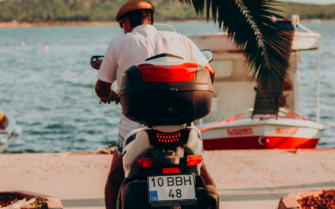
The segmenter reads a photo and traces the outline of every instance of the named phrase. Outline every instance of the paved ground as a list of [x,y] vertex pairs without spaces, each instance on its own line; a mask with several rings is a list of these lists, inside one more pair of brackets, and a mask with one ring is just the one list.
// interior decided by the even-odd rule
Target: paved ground
[[[228,209],[273,209],[277,207],[280,197],[288,193],[335,188],[335,150],[306,150],[290,151],[269,150],[265,151],[211,151],[205,153],[205,161],[216,182],[220,194],[221,208]],[[100,209],[104,208],[103,190],[111,159],[110,155],[98,155],[83,153],[67,154],[8,154],[0,155],[0,191],[23,190],[53,196],[60,198],[66,209]]]

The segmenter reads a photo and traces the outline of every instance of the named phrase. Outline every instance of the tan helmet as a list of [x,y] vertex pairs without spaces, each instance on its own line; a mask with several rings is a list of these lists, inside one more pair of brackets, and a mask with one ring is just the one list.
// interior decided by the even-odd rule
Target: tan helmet
[[121,18],[121,17],[130,12],[135,10],[146,9],[151,10],[154,12],[155,12],[155,8],[153,4],[148,0],[130,0],[124,4],[119,10],[116,16],[116,21],[119,22]]

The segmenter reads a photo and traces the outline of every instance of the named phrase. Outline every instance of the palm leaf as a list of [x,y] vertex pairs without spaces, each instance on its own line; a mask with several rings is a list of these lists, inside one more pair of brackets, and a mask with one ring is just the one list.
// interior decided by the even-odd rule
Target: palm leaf
[[254,77],[258,83],[258,87],[261,92],[272,92],[278,97],[282,95],[283,84],[286,77],[289,66],[289,59],[291,51],[291,37],[287,35],[283,32],[279,32],[276,28],[281,27],[278,23],[274,21],[274,18],[282,18],[280,8],[280,3],[274,0],[185,0],[178,0],[182,3],[192,5],[199,16],[206,10],[207,20],[211,19],[218,24],[220,29],[227,31],[228,35],[234,42],[237,47],[244,52],[244,56]]

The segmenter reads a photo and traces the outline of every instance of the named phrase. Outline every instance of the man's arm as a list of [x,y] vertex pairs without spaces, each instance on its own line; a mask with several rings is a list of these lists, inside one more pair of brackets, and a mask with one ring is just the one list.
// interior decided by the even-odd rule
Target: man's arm
[[105,54],[104,59],[97,74],[98,80],[96,84],[95,89],[97,95],[101,100],[103,102],[118,101],[119,99],[118,95],[113,91],[111,90],[111,86],[114,81],[116,80],[117,64],[117,59],[115,53],[115,47],[112,41],[108,47]]
[[187,59],[191,61],[195,62],[203,66],[209,71],[211,78],[212,84],[214,81],[214,71],[213,69],[206,58],[199,49],[188,37],[184,36],[184,38],[187,48],[190,50]]
[[103,82],[105,81],[98,80],[95,87],[95,91],[97,95],[100,99],[102,101],[110,101],[114,102],[115,101],[117,105],[119,101],[119,97],[111,88],[112,83]]
[[212,85],[214,82],[215,72],[214,71],[210,64],[208,63],[205,67],[209,72],[211,77]]

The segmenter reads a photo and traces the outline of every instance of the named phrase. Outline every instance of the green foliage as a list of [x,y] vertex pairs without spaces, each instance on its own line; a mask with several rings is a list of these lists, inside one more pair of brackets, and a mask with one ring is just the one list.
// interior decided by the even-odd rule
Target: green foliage
[[320,5],[306,4],[290,3],[286,3],[284,6],[284,10],[286,14],[286,16],[290,16],[293,14],[297,14],[299,15],[301,19],[335,19],[335,4],[331,5]]
[[[126,0],[4,0],[0,1],[0,21],[10,21],[14,20],[18,21],[37,22],[71,21],[114,21],[117,12],[120,7]],[[190,6],[182,5],[178,2],[159,0],[151,0],[156,7],[155,19],[159,21],[174,20],[192,20],[205,19],[205,17],[198,17]],[[289,3],[285,3],[284,7],[285,15],[290,16],[293,14],[298,14],[303,19],[319,18],[322,19],[331,19],[335,18],[335,5],[331,5],[321,6],[305,4]]]
[[212,20],[218,22],[219,26],[223,31],[227,31],[228,37],[230,37],[238,48],[243,51],[244,56],[251,70],[251,72],[258,83],[258,89],[262,92],[271,91],[276,99],[280,98],[289,65],[288,61],[291,53],[291,36],[283,32],[278,31],[277,28],[281,28],[278,22],[273,21],[273,17],[282,18],[281,13],[281,6],[283,5],[275,0],[241,0],[237,1],[225,0],[180,0],[178,1],[192,5],[198,14],[206,12],[207,20]]
[[[7,0],[5,1],[0,1],[0,21],[10,21],[14,20],[18,21],[37,22],[71,21],[114,21],[118,10],[126,0]],[[157,11],[155,16],[156,20],[162,21],[163,20],[193,20],[198,18],[194,11],[190,7],[182,5],[179,3],[173,3],[169,1],[153,0],[153,2],[156,7]],[[177,7],[173,4],[179,4]]]

